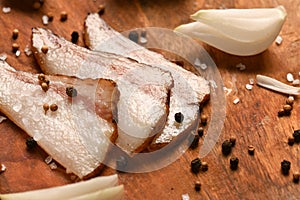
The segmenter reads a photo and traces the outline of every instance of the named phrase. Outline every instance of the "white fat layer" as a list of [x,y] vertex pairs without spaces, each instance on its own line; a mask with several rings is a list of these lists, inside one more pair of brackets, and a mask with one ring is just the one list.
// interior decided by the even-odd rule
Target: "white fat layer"
[[[26,73],[17,72],[6,63],[1,60],[0,65],[0,107],[3,112],[20,127],[36,140],[40,146],[58,162],[62,165],[69,171],[74,173],[80,177],[87,175],[97,168],[103,161],[107,152],[110,141],[105,135],[111,135],[113,131],[113,127],[105,120],[97,116],[94,112],[90,112],[82,101],[73,101],[71,104],[68,98],[57,91],[57,87],[61,87],[66,88],[66,83],[55,81],[51,82],[48,92],[44,92],[39,84],[37,75]],[[54,112],[49,110],[46,114],[43,108],[45,103],[58,105],[58,110]]]
[[[146,49],[131,41],[110,27],[100,18],[98,14],[90,14],[85,21],[86,29],[86,40],[88,40],[89,46],[92,50],[112,53],[131,58],[138,61],[139,63],[143,63],[160,68],[161,69],[170,72],[174,80],[174,86],[171,91],[171,95],[169,109],[169,114],[167,119],[167,123],[162,132],[159,136],[157,136],[153,143],[155,144],[168,143],[175,137],[186,130],[192,127],[198,119],[199,115],[199,105],[203,100],[204,96],[210,93],[208,82],[202,78],[168,61],[161,55]],[[175,121],[174,116],[178,111],[184,114],[184,121],[179,125]]]

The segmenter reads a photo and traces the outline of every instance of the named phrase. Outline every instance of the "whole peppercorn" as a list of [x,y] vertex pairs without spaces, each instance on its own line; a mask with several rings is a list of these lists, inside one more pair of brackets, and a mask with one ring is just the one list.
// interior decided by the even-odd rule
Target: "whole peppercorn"
[[13,43],[12,46],[12,50],[15,54],[19,49],[19,45],[17,43]]
[[128,36],[130,40],[136,43],[138,43],[139,37],[139,35],[137,31],[132,31],[128,34],[130,35]]
[[57,111],[58,110],[58,106],[55,104],[51,104],[50,106],[50,110],[53,112]]
[[222,151],[223,155],[227,156],[228,155],[231,153],[232,148],[232,144],[229,140],[225,140],[222,144]]
[[201,124],[205,126],[207,123],[208,118],[207,115],[203,114],[200,116]]
[[281,170],[283,175],[288,175],[289,174],[290,166],[291,165],[290,161],[284,160],[281,162]]
[[49,104],[45,103],[43,106],[43,108],[45,112],[46,113],[49,109],[50,108]]
[[42,84],[41,82],[41,86],[44,92],[45,91],[46,92],[49,88],[50,87],[46,84],[48,83],[43,82]]
[[286,100],[286,104],[291,105],[292,106],[294,102],[294,97],[293,96],[289,96]]
[[278,112],[278,117],[283,117],[285,114],[285,112],[283,108],[281,108]]
[[288,137],[288,145],[293,146],[295,141],[294,138],[295,137]]
[[29,137],[31,138],[27,138],[26,141],[26,145],[28,150],[32,150],[33,149],[37,146],[37,142],[35,141],[33,137]]
[[71,35],[71,42],[75,44],[78,42],[79,37],[79,33],[77,31],[73,31]]
[[196,181],[195,186],[196,187],[194,187],[196,191],[200,191],[201,189],[201,183],[198,181]]
[[230,158],[230,169],[233,170],[237,170],[239,162],[239,159],[237,157],[234,157]]
[[175,117],[175,121],[178,123],[182,123],[183,119],[184,121],[184,116],[181,112],[177,112],[179,113],[176,113],[174,117]]
[[191,161],[191,171],[196,174],[199,173],[201,165],[201,160],[199,158],[195,158],[195,159]]
[[41,51],[45,54],[47,54],[48,50],[48,46],[44,45],[41,47]]
[[204,131],[203,127],[199,127],[198,130],[198,134],[201,138],[203,136],[204,132]]
[[76,97],[77,95],[77,91],[74,87],[70,86],[71,87],[67,87],[66,90],[66,94],[70,97]]
[[285,104],[283,107],[285,113],[288,113],[292,111],[292,106],[288,104]]
[[98,9],[98,13],[100,16],[104,14],[105,10],[105,5],[101,4],[98,6],[99,11]]
[[63,22],[67,20],[68,16],[67,12],[63,11],[62,13],[61,11],[60,20],[62,22]]
[[300,141],[300,130],[294,130],[293,137],[294,137],[294,141],[295,143],[299,143]]
[[45,75],[43,74],[39,74],[38,76],[38,80],[43,81],[45,80]]
[[295,172],[293,175],[293,182],[295,183],[299,183],[300,175],[300,173],[299,172]]
[[19,30],[18,29],[14,29],[13,32],[12,37],[15,41],[17,39],[19,34]]
[[54,17],[53,13],[49,12],[48,14],[47,12],[48,22],[52,22],[54,18]]
[[200,169],[202,169],[200,170],[204,172],[208,170],[208,166],[207,162],[202,162],[201,165]]
[[255,149],[256,148],[252,145],[249,145],[248,148],[248,154],[250,155],[254,155]]
[[194,149],[198,147],[199,143],[200,136],[198,135],[193,135],[193,140],[190,146],[191,149]]

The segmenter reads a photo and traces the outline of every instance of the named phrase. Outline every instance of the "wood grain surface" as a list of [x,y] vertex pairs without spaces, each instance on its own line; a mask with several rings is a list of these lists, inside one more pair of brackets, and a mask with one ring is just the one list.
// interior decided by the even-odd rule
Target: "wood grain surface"
[[[300,129],[300,100],[296,98],[291,116],[279,118],[276,114],[288,97],[256,86],[250,91],[245,88],[250,78],[255,78],[256,74],[262,74],[271,76],[285,82],[287,72],[293,73],[295,77],[299,79],[300,64],[299,60],[300,56],[300,0],[200,0],[93,0],[71,1],[46,0],[41,9],[37,10],[31,9],[32,1],[26,0],[0,0],[0,7],[7,6],[12,8],[11,12],[7,14],[0,12],[0,53],[4,52],[8,54],[7,62],[17,69],[32,72],[41,72],[33,56],[26,56],[24,52],[25,45],[30,45],[32,27],[47,27],[57,34],[70,40],[72,31],[80,32],[79,45],[84,46],[82,38],[83,24],[87,13],[97,12],[99,4],[104,4],[106,8],[103,17],[112,27],[121,32],[130,29],[144,27],[162,27],[172,29],[181,24],[190,22],[189,15],[200,9],[221,8],[244,8],[285,6],[288,16],[280,34],[283,38],[283,43],[279,46],[273,43],[267,51],[255,56],[245,57],[232,56],[209,46],[203,45],[214,60],[219,69],[226,87],[232,89],[231,93],[227,95],[227,114],[222,134],[212,152],[202,160],[208,163],[208,171],[195,175],[190,172],[190,161],[197,157],[199,149],[189,150],[175,162],[164,168],[153,172],[136,174],[126,173],[119,173],[120,181],[125,187],[125,199],[181,199],[181,194],[188,194],[193,199],[300,199],[300,185],[292,182],[292,173],[300,170],[299,143],[292,146],[287,145],[287,138],[292,135],[294,129]],[[0,174],[0,193],[16,192],[67,184],[75,181],[73,176],[66,175],[63,169],[52,170],[45,164],[44,160],[47,156],[42,150],[27,152],[25,141],[28,136],[8,119],[0,124],[0,162],[8,168],[5,172]],[[230,156],[224,157],[221,152],[221,145],[224,140],[236,136],[236,144]],[[283,159],[289,160],[291,164],[291,170],[288,176],[281,175],[280,164]],[[239,157],[240,163],[237,172],[229,169],[229,160],[231,156]],[[46,26],[42,25],[42,15],[52,12],[54,16],[54,20]],[[20,44],[21,55],[17,58],[12,51],[12,42]],[[21,33],[16,41],[12,40],[12,32],[16,27]],[[59,21],[61,11],[66,11],[68,15],[68,20],[64,22]],[[256,148],[254,157],[247,154],[248,145],[252,145]],[[195,181],[200,181],[202,185],[200,193],[194,190]],[[115,174],[115,170],[107,167],[101,175]],[[247,70],[241,71],[235,67],[238,63],[243,63]],[[204,113],[210,116],[210,108],[208,104],[204,109]],[[241,102],[234,106],[233,101],[237,96]]]

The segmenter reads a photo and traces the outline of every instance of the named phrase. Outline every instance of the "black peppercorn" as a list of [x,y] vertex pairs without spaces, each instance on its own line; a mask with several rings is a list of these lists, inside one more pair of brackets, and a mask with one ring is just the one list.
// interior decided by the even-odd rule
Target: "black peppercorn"
[[295,141],[294,138],[295,137],[288,137],[288,145],[293,146]]
[[230,158],[230,169],[233,170],[237,170],[239,162],[239,159],[237,157],[234,157]]
[[116,161],[116,170],[118,170],[120,172],[125,171],[125,169],[127,165],[127,160],[124,156],[120,156]]
[[132,31],[128,34],[130,35],[128,36],[130,40],[136,43],[138,43],[139,35],[137,31]]
[[26,145],[28,150],[32,150],[33,149],[37,146],[37,142],[35,141],[33,137],[29,137],[31,138],[27,138],[26,141]]
[[61,11],[60,21],[63,22],[67,20],[68,16],[67,12],[63,11],[62,13]]
[[177,112],[179,113],[176,113],[174,117],[175,117],[175,121],[179,123],[182,123],[183,119],[184,121],[184,116],[181,112]]
[[294,140],[295,143],[299,143],[300,141],[300,130],[295,130],[293,134]]
[[207,123],[208,119],[207,115],[203,114],[200,116],[201,124],[205,126]]
[[203,136],[204,132],[204,131],[203,127],[199,127],[198,130],[198,134],[201,138]]
[[281,162],[281,168],[282,174],[287,175],[289,174],[290,166],[291,165],[290,161],[284,160]]
[[282,117],[286,114],[285,113],[284,109],[280,109],[278,112],[278,117]]
[[79,35],[77,31],[73,31],[71,35],[71,42],[75,44],[78,42],[79,36]]
[[98,9],[98,13],[100,16],[104,14],[105,10],[105,5],[101,4],[98,6],[99,11]]
[[195,189],[196,191],[200,191],[201,189],[201,184],[198,180],[195,184]]
[[248,154],[250,155],[254,155],[255,149],[255,147],[251,145],[249,145],[248,148]]
[[193,135],[193,140],[190,146],[191,149],[194,149],[198,147],[200,136],[198,135]]
[[196,174],[199,173],[201,165],[201,160],[198,158],[197,158],[191,161],[191,168],[192,172]]
[[76,97],[77,95],[77,91],[74,87],[70,86],[72,87],[67,87],[66,90],[66,94],[70,97]]
[[299,172],[295,172],[293,175],[293,182],[295,183],[299,183],[300,175],[300,173]]
[[232,144],[229,140],[225,140],[222,144],[222,151],[223,155],[227,156],[228,155],[231,153],[232,148]]
[[202,162],[201,165],[200,169],[202,169],[200,170],[204,172],[208,170],[208,166],[207,162]]

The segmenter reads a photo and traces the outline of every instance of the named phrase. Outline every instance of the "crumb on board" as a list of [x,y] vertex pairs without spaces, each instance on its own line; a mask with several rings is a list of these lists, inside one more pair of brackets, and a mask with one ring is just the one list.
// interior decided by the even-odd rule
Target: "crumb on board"
[[235,98],[233,101],[233,105],[234,103],[235,105],[239,103],[240,101],[240,99],[239,98]]
[[277,45],[281,45],[281,44],[283,40],[283,38],[279,35],[278,35],[275,40],[275,42]]

